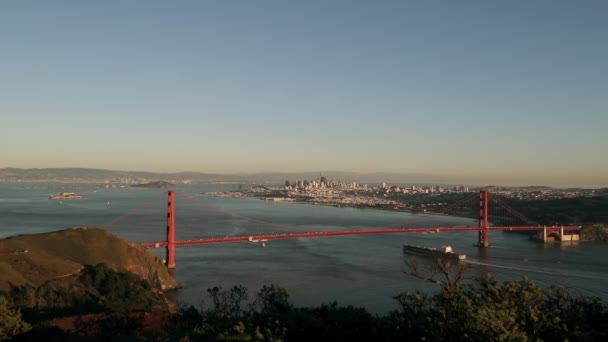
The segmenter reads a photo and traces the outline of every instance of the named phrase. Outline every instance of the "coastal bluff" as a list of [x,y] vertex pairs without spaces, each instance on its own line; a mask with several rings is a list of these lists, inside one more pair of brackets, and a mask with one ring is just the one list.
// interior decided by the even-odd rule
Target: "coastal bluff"
[[79,277],[87,265],[106,264],[110,268],[118,272],[131,272],[148,282],[152,288],[163,291],[178,288],[177,283],[161,260],[149,250],[139,245],[126,240],[99,228],[72,228],[46,233],[14,236],[0,239],[0,291],[8,292],[15,287],[26,286],[37,288],[53,281]]

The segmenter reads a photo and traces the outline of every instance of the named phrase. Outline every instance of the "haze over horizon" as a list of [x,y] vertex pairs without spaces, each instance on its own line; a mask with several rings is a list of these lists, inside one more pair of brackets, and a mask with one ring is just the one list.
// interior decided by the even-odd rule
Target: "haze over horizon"
[[521,185],[608,186],[608,139],[603,136],[608,125],[607,85],[608,73],[608,2],[508,1],[418,2],[309,1],[298,3],[274,1],[81,2],[75,1],[39,2],[0,2],[0,39],[3,43],[0,71],[1,154],[0,166],[21,168],[76,167],[163,172],[188,171],[220,173],[352,171],[361,173],[382,172],[435,175],[463,183]]

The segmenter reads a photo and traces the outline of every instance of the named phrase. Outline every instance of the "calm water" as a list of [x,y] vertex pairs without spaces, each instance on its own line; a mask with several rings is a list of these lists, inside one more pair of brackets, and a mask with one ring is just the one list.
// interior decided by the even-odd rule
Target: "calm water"
[[[520,279],[525,276],[542,285],[563,285],[580,293],[608,299],[608,245],[599,243],[555,244],[544,245],[531,241],[526,235],[498,232],[490,232],[491,249],[480,249],[473,246],[478,233],[459,233],[394,235],[270,241],[266,248],[246,243],[183,247],[177,249],[177,279],[183,286],[178,295],[179,300],[196,305],[204,298],[207,288],[217,285],[228,287],[240,283],[254,292],[264,284],[275,283],[288,288],[293,302],[299,305],[314,305],[335,300],[339,303],[364,306],[375,312],[384,312],[396,307],[391,297],[402,291],[419,289],[430,293],[436,290],[437,286],[406,274],[407,269],[401,247],[405,243],[436,247],[449,243],[457,251],[467,254],[472,267],[469,276],[474,278],[483,270],[490,271],[500,280]],[[56,185],[40,188],[41,184],[0,184],[0,238],[18,234],[45,232],[75,226],[99,226],[156,197],[160,200],[107,228],[112,232],[132,241],[163,241],[165,232],[166,191],[157,189],[71,189]],[[477,225],[476,221],[461,218],[419,215],[366,209],[341,208],[292,203],[276,203],[250,199],[217,198],[199,194],[204,191],[233,190],[236,186],[177,187],[177,191],[229,211],[261,220],[313,230],[371,227],[415,220],[415,226],[456,226]],[[178,239],[218,235],[236,235],[278,231],[277,229],[250,223],[214,212],[178,196],[176,200],[177,234]],[[48,196],[59,191],[71,191],[87,195],[85,200],[59,202],[48,200]],[[153,251],[164,258],[164,248]]]

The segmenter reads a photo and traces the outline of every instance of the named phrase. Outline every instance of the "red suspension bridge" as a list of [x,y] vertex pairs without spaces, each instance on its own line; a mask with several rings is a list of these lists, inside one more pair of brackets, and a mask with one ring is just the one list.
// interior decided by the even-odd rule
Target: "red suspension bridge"
[[[313,238],[360,235],[423,233],[472,232],[478,232],[477,245],[481,247],[489,247],[489,231],[542,231],[542,240],[552,239],[559,240],[565,237],[576,235],[580,227],[576,226],[545,227],[531,220],[507,205],[496,196],[490,196],[489,191],[485,190],[470,195],[438,212],[436,214],[463,214],[462,209],[473,203],[472,208],[478,212],[478,227],[405,227],[404,223],[395,224],[379,227],[342,230],[308,230],[301,227],[273,223],[233,213],[211,205],[199,200],[171,190],[167,194],[166,233],[166,240],[162,241],[142,242],[141,245],[150,248],[166,247],[166,263],[169,268],[174,268],[176,264],[175,257],[175,247],[180,246],[226,243],[277,240],[304,238]],[[253,234],[230,236],[202,237],[194,239],[176,240],[176,226],[175,203],[176,195],[191,202],[224,215],[242,220],[285,230],[297,230],[297,232],[286,232],[262,234]],[[499,218],[500,222],[508,222],[507,217],[518,224],[495,226],[491,225],[489,221],[490,202],[502,210]],[[158,197],[106,223],[101,227],[107,227],[163,198]]]

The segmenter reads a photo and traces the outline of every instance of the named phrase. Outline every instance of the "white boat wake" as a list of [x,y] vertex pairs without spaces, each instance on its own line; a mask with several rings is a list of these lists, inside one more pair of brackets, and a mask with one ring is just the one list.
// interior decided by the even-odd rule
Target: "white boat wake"
[[568,273],[558,271],[554,269],[548,270],[542,270],[530,268],[517,267],[504,265],[493,264],[487,263],[471,260],[464,261],[469,264],[499,268],[513,270],[529,272],[559,276],[574,277],[590,279],[601,280],[607,280],[608,282],[608,277],[602,277],[589,275]]

